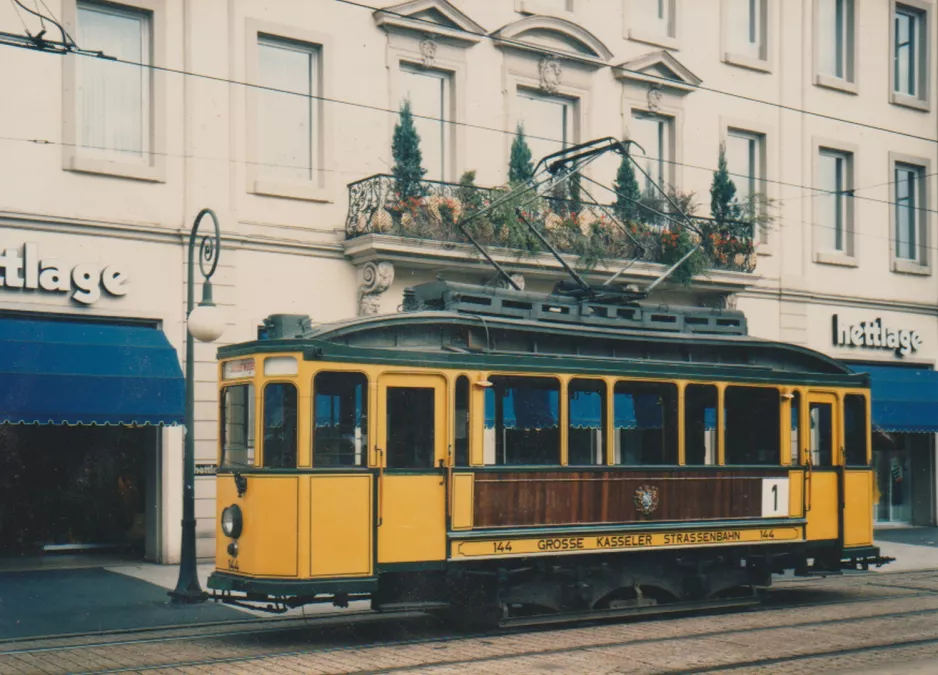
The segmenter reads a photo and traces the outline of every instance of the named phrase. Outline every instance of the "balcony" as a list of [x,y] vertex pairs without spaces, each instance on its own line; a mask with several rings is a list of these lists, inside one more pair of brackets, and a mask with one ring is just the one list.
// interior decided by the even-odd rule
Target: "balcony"
[[664,200],[636,207],[643,217],[622,222],[616,215],[615,207],[587,201],[545,197],[530,203],[530,194],[519,197],[476,219],[467,218],[507,194],[507,189],[433,181],[421,181],[422,196],[400,200],[393,175],[378,174],[349,184],[349,207],[346,225],[346,254],[356,263],[386,260],[413,267],[458,269],[479,269],[480,257],[455,224],[462,221],[471,235],[497,260],[525,273],[545,278],[556,277],[560,267],[517,216],[515,207],[521,207],[524,216],[536,225],[572,265],[600,280],[626,267],[622,281],[646,282],[659,276],[699,243],[701,248],[668,279],[673,282],[700,285],[730,292],[752,284],[756,261],[751,234],[748,230],[721,228],[709,219],[691,218],[691,226],[667,215]]

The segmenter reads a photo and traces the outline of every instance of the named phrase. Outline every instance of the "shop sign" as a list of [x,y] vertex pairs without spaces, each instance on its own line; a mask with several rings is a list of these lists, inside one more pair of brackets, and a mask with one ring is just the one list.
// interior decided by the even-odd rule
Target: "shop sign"
[[127,294],[127,275],[117,264],[104,267],[90,263],[80,263],[71,268],[54,258],[39,259],[38,244],[25,242],[21,251],[15,248],[6,248],[0,256],[0,287],[7,289],[32,290],[54,293],[70,293],[73,300],[86,305],[91,305],[100,299],[102,289],[110,296],[121,297]]
[[917,331],[889,328],[885,326],[880,318],[852,325],[841,323],[838,314],[833,314],[832,319],[832,334],[834,346],[857,347],[871,349],[890,349],[900,358],[918,350],[922,344],[922,339]]

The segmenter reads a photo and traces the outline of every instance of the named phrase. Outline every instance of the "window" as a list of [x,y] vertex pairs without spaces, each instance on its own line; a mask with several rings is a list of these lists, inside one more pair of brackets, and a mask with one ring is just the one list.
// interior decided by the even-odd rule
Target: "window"
[[431,387],[387,387],[386,399],[387,469],[429,469],[434,467],[435,451],[435,390]]
[[260,35],[258,39],[258,83],[265,88],[257,91],[259,131],[257,145],[257,175],[266,180],[305,182],[314,180],[318,167],[320,123],[320,101],[313,98],[320,95],[319,48],[311,45]]
[[151,39],[151,14],[115,5],[79,2],[77,6],[77,42],[82,45],[92,45],[95,50],[131,63],[121,63],[105,59],[76,58],[76,141],[83,155],[123,162],[150,163],[152,135],[151,122],[151,69],[131,64],[152,64]]
[[423,166],[427,171],[425,178],[429,180],[444,181],[448,179],[452,148],[450,140],[451,98],[450,76],[446,73],[403,64],[401,68],[401,104],[405,99],[410,101],[412,111],[415,116],[414,123],[420,137]]
[[295,468],[297,464],[297,388],[291,383],[271,383],[264,387],[264,428],[263,463],[265,468]]
[[[753,214],[756,209],[761,209],[762,203],[759,198],[764,187],[763,176],[763,159],[764,135],[732,129],[728,131],[726,143],[726,157],[728,170],[737,189],[737,197],[740,203]],[[753,234],[757,241],[764,238],[764,233],[758,232],[758,226]]]
[[255,435],[254,430],[255,412],[254,384],[242,384],[225,387],[222,392],[221,401],[221,424],[222,468],[237,468],[254,466]]
[[815,226],[818,230],[818,238],[821,250],[846,255],[853,255],[852,246],[852,219],[853,215],[852,198],[852,154],[821,148],[819,158],[818,193],[815,197],[818,209],[817,219]]
[[600,465],[605,463],[605,431],[607,427],[606,398],[606,383],[598,380],[570,380],[567,391],[569,424],[568,429],[568,465]]
[[920,239],[920,233],[923,229],[920,224],[924,221],[924,169],[919,166],[897,163],[894,168],[895,212],[895,254],[897,259],[910,260],[924,265],[922,252],[924,247]]
[[764,61],[767,57],[765,45],[766,25],[766,0],[725,0],[728,33],[726,42],[731,55],[729,60],[733,60],[732,55],[737,55],[749,60]]
[[866,399],[863,395],[849,394],[844,397],[845,462],[849,466],[867,466],[867,410]]
[[485,426],[487,431],[484,441],[485,463],[497,465],[554,465],[560,463],[559,402],[560,382],[551,378],[493,376],[488,379],[493,385],[485,390]]
[[546,155],[556,152],[575,142],[574,125],[574,117],[575,101],[567,98],[546,96],[520,89],[517,94],[518,120],[523,126],[527,142],[531,150],[534,164]]
[[818,25],[817,29],[818,73],[823,76],[842,80],[848,82],[854,82],[854,0],[817,0]]
[[831,403],[811,402],[809,406],[810,440],[810,461],[813,466],[831,466],[833,458],[833,412]]
[[672,0],[630,0],[629,10],[628,14],[634,24],[643,31],[658,36],[674,36],[674,24],[673,20],[674,8]]
[[800,440],[800,421],[801,397],[799,392],[793,392],[790,407],[790,427],[791,431],[790,442],[790,461],[793,466],[801,465]]
[[659,190],[652,185],[651,180],[655,182],[663,189],[671,183],[671,118],[651,114],[633,110],[628,137],[642,147],[629,146],[634,158],[651,179],[642,175],[637,176],[644,192],[660,196]]
[[780,465],[780,437],[781,421],[779,392],[772,388],[730,386],[725,390],[724,407],[725,440],[724,445],[725,465]]
[[713,465],[717,463],[717,415],[718,397],[717,388],[712,385],[698,385],[690,384],[684,390],[685,428],[685,465]]
[[470,426],[469,409],[470,401],[470,385],[468,377],[462,375],[456,380],[455,395],[455,450],[454,465],[461,467],[469,466],[469,448]]
[[896,93],[915,99],[925,99],[925,77],[927,62],[925,23],[925,14],[910,7],[897,4],[895,9],[893,42],[894,42],[893,88]]
[[366,466],[368,442],[368,382],[365,374],[340,372],[319,372],[313,380],[313,467]]
[[615,441],[614,463],[622,465],[674,465],[678,462],[677,441],[677,386],[672,384],[647,383],[622,381],[615,384],[614,395]]

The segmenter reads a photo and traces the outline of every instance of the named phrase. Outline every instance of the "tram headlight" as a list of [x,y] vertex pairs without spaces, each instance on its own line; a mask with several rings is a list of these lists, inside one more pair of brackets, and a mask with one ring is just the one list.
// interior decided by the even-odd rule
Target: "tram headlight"
[[232,505],[222,510],[221,521],[221,525],[223,533],[230,538],[236,539],[241,536],[243,525],[243,519],[241,509],[236,505]]

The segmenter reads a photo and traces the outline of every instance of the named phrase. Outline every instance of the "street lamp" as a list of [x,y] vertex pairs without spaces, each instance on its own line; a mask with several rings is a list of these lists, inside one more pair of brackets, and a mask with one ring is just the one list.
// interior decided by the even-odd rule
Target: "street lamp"
[[[169,593],[173,605],[203,602],[207,596],[200,586],[196,564],[196,547],[194,503],[194,483],[195,465],[194,436],[194,338],[204,342],[215,341],[225,329],[219,311],[212,300],[212,286],[210,280],[216,269],[220,250],[220,232],[217,217],[211,209],[206,208],[199,212],[193,224],[188,244],[187,291],[186,317],[187,321],[185,382],[186,396],[184,454],[184,485],[181,554],[179,575],[176,588]],[[205,214],[211,218],[214,231],[202,238],[199,247],[199,270],[203,277],[202,299],[198,306],[194,308],[194,264],[193,257],[198,229]]]

